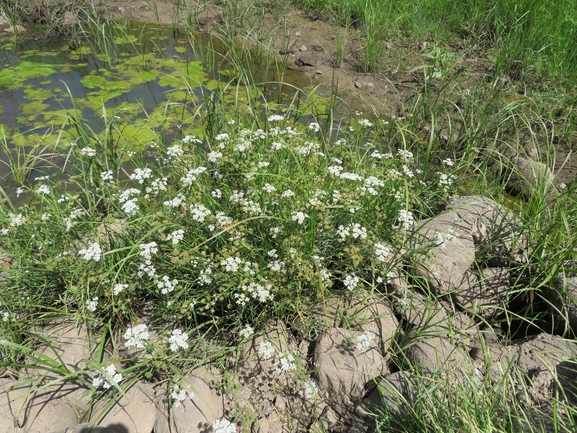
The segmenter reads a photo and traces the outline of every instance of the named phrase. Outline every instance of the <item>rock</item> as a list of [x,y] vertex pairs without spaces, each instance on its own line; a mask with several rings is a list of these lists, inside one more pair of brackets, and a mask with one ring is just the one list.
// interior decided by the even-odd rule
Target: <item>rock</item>
[[[317,366],[316,376],[319,387],[325,394],[328,403],[345,410],[353,402],[361,398],[365,392],[365,386],[372,383],[376,378],[389,372],[388,367],[376,346],[376,341],[371,342],[364,347],[356,347],[362,339],[363,333],[339,328],[331,328],[317,343],[314,354],[314,361]],[[361,340],[357,340],[359,336]]]
[[[350,317],[348,325],[353,328],[358,328],[363,331],[375,332],[377,339],[376,343],[382,355],[384,356],[393,337],[396,333],[399,324],[390,307],[376,296],[372,295],[368,292],[361,291],[356,294],[356,298],[348,309],[347,316]],[[342,322],[340,326],[345,325]]]
[[131,433],[149,433],[153,430],[156,420],[156,408],[154,391],[151,386],[141,382],[137,382],[127,389],[124,396],[118,395],[118,400],[108,409],[106,408],[109,403],[106,399],[98,401],[94,406],[91,419],[97,421],[99,425],[114,431],[116,426],[123,426],[123,428]]
[[300,51],[302,52],[307,51],[307,47],[305,45],[301,45],[299,48],[299,52]]
[[356,88],[361,89],[366,89],[375,87],[373,82],[363,82],[355,81],[354,84]]
[[297,59],[296,58],[295,63],[298,67],[315,66],[317,62],[318,61],[317,56],[313,55],[313,54],[301,53]]
[[542,192],[548,200],[554,199],[559,195],[555,188],[554,183],[555,176],[547,165],[537,161],[520,157],[515,157],[511,162],[512,170],[506,182],[506,186],[512,194],[516,195],[523,194],[530,197],[538,191]]
[[[548,334],[543,333],[515,344],[516,350],[514,364],[522,376],[518,383],[519,391],[525,394],[526,389],[534,402],[547,402],[554,396],[554,392],[558,384],[565,392],[575,387],[575,370],[577,366],[577,347],[574,341],[567,340]],[[573,364],[573,375],[567,373],[566,365]],[[558,368],[562,362],[566,363],[561,367],[562,377],[557,377]]]
[[433,375],[439,372],[444,372],[451,375],[464,373],[465,374],[470,374],[472,370],[472,364],[469,362],[468,355],[464,354],[458,347],[452,344],[448,338],[438,337],[433,337],[414,343],[406,349],[404,354],[412,366],[417,367],[421,374]]
[[[35,393],[28,381],[16,385],[12,379],[0,379],[0,431],[18,433],[44,433],[54,431],[60,432],[73,427],[78,423],[77,415],[73,408],[53,391],[46,388]],[[16,386],[11,391],[10,386]]]
[[191,390],[194,394],[193,399],[186,399],[180,406],[172,408],[172,417],[176,433],[198,433],[209,431],[214,421],[224,416],[224,403],[223,396],[218,389],[217,384],[221,379],[220,374],[215,370],[211,370],[201,367],[196,369],[187,376],[182,386],[186,384],[186,388]]
[[392,416],[397,417],[401,416],[412,404],[419,396],[417,378],[413,376],[410,372],[400,371],[390,374],[379,380],[377,387],[365,398],[362,405],[358,406],[356,410],[359,415],[370,416],[380,410],[388,411]]
[[8,34],[8,35],[23,34],[27,33],[27,29],[19,25],[13,25],[15,26],[10,26],[4,29],[4,32]]
[[441,304],[434,297],[427,297],[414,290],[407,289],[401,293],[397,293],[394,299],[396,309],[403,318],[405,320],[419,330],[425,330],[437,333],[446,333],[449,327],[448,323],[449,317],[447,312]]
[[498,267],[494,268],[484,268],[475,272],[470,270],[465,273],[462,286],[454,295],[455,302],[462,307],[482,317],[487,318],[491,317],[502,311],[503,301],[507,299],[510,285],[510,269],[507,267]]
[[0,26],[10,25],[8,24],[10,23],[7,17],[4,12],[0,12]]
[[[548,294],[549,306],[550,311],[560,324],[559,329],[562,335],[566,336],[571,331],[573,336],[577,336],[577,277],[563,270],[559,279],[555,285],[555,290]],[[575,263],[569,261],[566,265],[566,269],[575,269]]]
[[489,271],[484,268],[505,268],[514,263],[523,263],[525,242],[516,232],[520,224],[504,207],[487,198],[479,196],[470,196],[451,200],[448,211],[432,218],[419,222],[414,247],[428,251],[415,266],[415,272],[428,280],[431,289],[441,295],[452,295],[456,304],[463,309],[468,309],[478,306],[484,307],[478,313],[490,313],[507,301],[508,291],[505,287],[507,273],[502,269]]

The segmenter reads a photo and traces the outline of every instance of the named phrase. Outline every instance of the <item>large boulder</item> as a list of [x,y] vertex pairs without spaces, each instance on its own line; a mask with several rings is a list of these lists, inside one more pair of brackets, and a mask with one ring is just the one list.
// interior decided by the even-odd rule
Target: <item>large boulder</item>
[[466,310],[473,310],[486,319],[508,300],[508,274],[506,269],[512,264],[525,261],[522,238],[518,235],[520,222],[502,206],[488,198],[480,196],[471,196],[452,199],[448,211],[434,217],[419,222],[415,237],[415,247],[426,252],[420,256],[415,268],[417,275],[426,278],[432,290],[442,296],[450,295],[459,307]]

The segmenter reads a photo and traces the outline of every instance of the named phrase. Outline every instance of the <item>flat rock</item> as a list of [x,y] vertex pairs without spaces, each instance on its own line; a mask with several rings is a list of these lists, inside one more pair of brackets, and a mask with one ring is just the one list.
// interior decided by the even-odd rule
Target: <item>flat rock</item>
[[12,379],[0,379],[0,431],[8,433],[32,433],[61,432],[76,425],[78,421],[76,413],[72,407],[50,389],[34,392],[29,383],[19,384],[17,388],[10,390],[11,385],[16,385]]
[[523,194],[527,196],[532,196],[538,191],[545,194],[545,197],[549,200],[556,198],[558,193],[554,185],[554,181],[555,177],[550,169],[546,164],[530,159],[519,157],[515,157],[511,162],[512,166],[512,170],[507,180],[506,187],[515,195]]
[[223,395],[217,390],[217,383],[220,379],[220,375],[215,371],[200,367],[187,376],[182,385],[186,384],[186,388],[191,390],[194,394],[193,399],[186,399],[181,405],[173,408],[172,415],[176,433],[197,433],[209,431],[214,421],[224,416],[224,404]]
[[92,421],[96,421],[100,426],[115,430],[115,426],[122,426],[131,433],[149,433],[153,430],[156,420],[156,408],[154,391],[151,386],[141,382],[137,382],[125,391],[125,396],[119,396],[118,401],[107,410],[106,407],[109,402],[105,399],[100,401],[94,406],[94,410],[92,414]]
[[393,416],[398,417],[411,406],[413,401],[419,398],[417,378],[409,372],[403,371],[399,371],[387,375],[379,380],[377,387],[364,399],[363,404],[357,407],[357,413],[365,416],[376,413],[376,410],[383,410],[388,412]]
[[317,343],[314,354],[314,361],[317,366],[316,376],[319,387],[326,395],[328,403],[343,407],[361,398],[365,392],[365,386],[372,383],[376,378],[389,372],[388,367],[378,348],[376,339],[368,348],[358,348],[356,338],[361,336],[363,332],[347,330],[340,328],[331,328]]
[[421,374],[433,375],[440,372],[444,372],[448,374],[459,374],[463,373],[467,374],[471,373],[472,365],[469,361],[468,355],[464,354],[458,347],[452,344],[448,338],[436,337],[432,337],[415,343],[406,349],[405,354],[411,365],[417,367]]

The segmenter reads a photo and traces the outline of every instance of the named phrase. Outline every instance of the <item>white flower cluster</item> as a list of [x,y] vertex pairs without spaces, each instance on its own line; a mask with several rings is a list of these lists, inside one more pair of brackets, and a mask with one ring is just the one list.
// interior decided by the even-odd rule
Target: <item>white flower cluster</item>
[[166,201],[164,201],[163,205],[170,208],[175,208],[181,206],[181,204],[185,201],[185,197],[183,194],[179,193],[174,199]]
[[352,291],[356,288],[359,283],[360,279],[356,276],[353,274],[347,274],[343,280],[343,283],[348,290]]
[[174,231],[168,235],[166,239],[170,241],[171,239],[174,246],[175,245],[179,243],[184,237],[184,231],[183,229],[179,229],[175,231]]
[[116,371],[116,367],[112,364],[104,369],[105,374],[103,375],[100,371],[96,371],[93,380],[92,385],[94,388],[98,388],[102,385],[103,389],[108,389],[118,384],[122,381],[122,374]]
[[134,216],[139,209],[139,207],[137,203],[138,199],[137,198],[133,198],[129,200],[128,200],[122,205],[122,209],[126,214],[129,218],[130,217]]
[[258,352],[261,357],[265,360],[267,360],[273,357],[276,351],[274,347],[271,342],[267,341],[264,341],[259,344]]
[[178,351],[179,347],[185,350],[189,348],[188,341],[187,343],[188,338],[188,334],[183,332],[179,329],[172,330],[172,334],[168,341],[169,341],[171,351],[174,352]]
[[84,249],[78,251],[78,253],[84,260],[88,261],[92,260],[97,262],[100,261],[102,252],[100,245],[97,243],[91,243],[88,248]]
[[180,145],[174,145],[168,148],[167,147],[166,153],[169,158],[170,159],[177,158],[183,155],[184,151]]
[[10,226],[13,227],[18,227],[24,225],[26,221],[26,218],[21,214],[16,215],[12,214],[9,214],[10,222]]
[[158,178],[154,180],[153,180],[151,184],[151,186],[146,188],[146,192],[150,194],[151,193],[155,195],[157,195],[162,191],[166,191],[167,187],[167,178]]
[[282,115],[272,115],[268,117],[268,121],[271,122],[275,122],[284,120],[284,116]]
[[222,260],[220,263],[221,266],[225,267],[226,272],[230,272],[232,273],[237,272],[242,261],[239,257],[229,257],[227,258]]
[[365,352],[371,348],[374,340],[375,338],[375,334],[373,331],[367,330],[362,334],[356,337],[356,349],[362,352]]
[[316,385],[316,383],[311,380],[308,380],[304,382],[304,389],[303,389],[299,391],[299,395],[300,395],[307,399],[316,398],[318,394],[318,389]]
[[171,395],[172,400],[175,402],[173,407],[178,407],[188,398],[192,400],[195,394],[191,391],[179,386],[178,384],[173,384]]
[[105,171],[100,173],[100,178],[101,176],[102,181],[106,182],[108,181],[112,181],[113,179],[113,172],[111,171]]
[[383,243],[379,242],[375,242],[374,244],[375,250],[375,254],[376,256],[378,261],[385,263],[387,258],[391,252],[391,251],[390,247]]
[[135,347],[139,349],[144,348],[144,343],[149,340],[150,335],[147,330],[147,324],[140,324],[136,326],[127,329],[124,335],[125,343],[125,347],[128,348]]
[[40,184],[35,191],[38,194],[44,194],[49,195],[50,193],[50,189],[47,185],[43,184]]
[[413,157],[414,156],[412,152],[408,151],[409,150],[398,149],[397,154],[399,156],[401,160],[405,162],[409,162],[412,161]]
[[347,237],[351,236],[355,239],[365,239],[367,236],[367,232],[366,228],[357,223],[352,223],[347,226],[339,225],[337,232],[343,242]]
[[188,171],[186,175],[180,179],[181,183],[185,186],[190,186],[196,180],[198,176],[205,172],[208,169],[205,167],[199,167]]
[[119,203],[123,203],[129,200],[134,196],[140,194],[140,190],[139,190],[135,188],[129,188],[121,193],[118,197]]
[[294,356],[291,354],[279,354],[276,364],[277,368],[282,372],[285,373],[296,370],[297,368],[296,362]]
[[144,183],[145,179],[152,177],[152,170],[149,168],[139,169],[141,168],[136,168],[133,173],[129,176],[130,179],[135,181],[140,184]]
[[204,222],[204,221],[211,213],[211,211],[201,204],[195,204],[190,206],[191,216],[192,214],[192,219],[198,222]]
[[83,148],[80,151],[81,155],[90,157],[94,157],[96,154],[96,150],[88,146]]
[[247,324],[240,332],[239,330],[239,336],[243,339],[247,339],[253,335],[254,334],[254,330],[251,326]]
[[214,431],[214,433],[236,433],[236,426],[226,419],[224,418],[220,418],[222,419],[218,419],[213,422],[212,427]]
[[207,156],[207,160],[212,163],[217,163],[219,158],[220,159],[223,155],[222,152],[216,151],[210,151]]
[[128,288],[129,286],[128,284],[124,284],[118,283],[113,287],[113,294],[114,296],[118,296],[121,292]]
[[93,297],[93,298],[86,301],[86,309],[91,312],[95,312],[97,308],[98,304],[98,297]]
[[165,275],[160,279],[156,282],[158,289],[159,289],[161,290],[161,294],[167,294],[173,291],[178,284],[178,280],[176,279],[170,280],[169,276]]
[[157,243],[153,241],[149,243],[139,245],[140,250],[140,254],[144,259],[144,263],[139,264],[139,270],[137,274],[140,277],[145,274],[151,278],[155,277],[156,273],[155,267],[152,264],[152,256],[158,252],[158,248]]
[[404,209],[399,210],[399,214],[398,221],[400,222],[404,230],[411,228],[414,224],[415,226],[415,221],[412,213],[411,212]]
[[300,225],[302,225],[307,218],[309,218],[309,217],[306,213],[302,212],[298,212],[294,211],[296,212],[292,212],[292,220],[296,222]]

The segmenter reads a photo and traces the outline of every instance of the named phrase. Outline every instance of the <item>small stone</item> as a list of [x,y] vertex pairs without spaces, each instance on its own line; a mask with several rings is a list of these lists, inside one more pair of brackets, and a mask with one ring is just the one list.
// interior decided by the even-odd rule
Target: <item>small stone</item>
[[307,48],[304,44],[299,47],[299,51],[307,51]]
[[316,75],[322,75],[322,71],[318,70],[317,70],[313,73]]
[[301,36],[301,33],[300,32],[296,32],[295,35],[297,38]]

